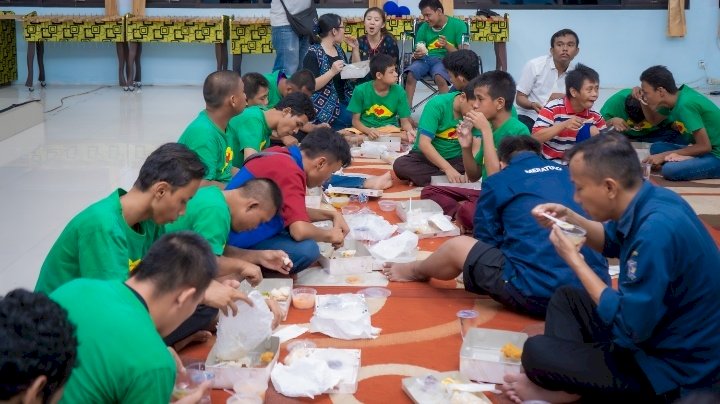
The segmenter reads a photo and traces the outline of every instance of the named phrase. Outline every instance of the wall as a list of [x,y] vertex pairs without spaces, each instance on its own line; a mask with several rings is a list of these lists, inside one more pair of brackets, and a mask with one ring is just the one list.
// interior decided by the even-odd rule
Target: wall
[[[599,11],[577,10],[496,10],[501,13],[509,12],[511,20],[510,41],[508,45],[508,62],[510,74],[518,76],[526,60],[548,51],[550,37],[553,32],[566,27],[575,30],[581,38],[581,52],[576,60],[589,65],[600,72],[602,87],[618,88],[636,84],[640,72],[646,67],[656,64],[666,64],[674,73],[677,81],[707,88],[704,72],[698,68],[698,61],[704,59],[709,77],[720,79],[720,46],[718,35],[718,19],[720,15],[717,2],[706,0],[692,0],[690,9],[686,11],[688,34],[683,38],[667,38],[665,34],[667,14],[665,10],[605,10]],[[114,44],[94,43],[47,43],[45,54],[47,78],[49,83],[90,84],[115,84],[117,80],[117,64]],[[142,59],[143,83],[160,85],[201,84],[206,75],[215,69],[214,47],[210,45],[180,44],[144,44]],[[222,9],[147,9],[148,15],[219,15],[258,16],[254,10]],[[266,72],[272,67],[273,55],[247,55],[242,63],[243,72],[254,71]],[[27,43],[22,39],[22,26],[18,25],[19,84],[25,81],[27,73],[25,58]],[[37,9],[40,14],[100,14],[103,9],[57,8]],[[486,68],[494,68],[494,56],[491,44],[475,43],[472,48],[481,54]],[[362,15],[363,9],[323,9],[347,16]],[[25,7],[10,8],[21,16],[35,9]],[[472,10],[458,10],[459,15],[469,14]]]

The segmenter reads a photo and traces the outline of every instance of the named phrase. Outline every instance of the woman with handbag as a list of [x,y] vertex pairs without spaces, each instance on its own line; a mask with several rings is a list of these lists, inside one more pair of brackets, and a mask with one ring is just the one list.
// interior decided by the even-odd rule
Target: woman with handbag
[[352,114],[346,110],[349,102],[354,85],[351,81],[342,79],[340,74],[343,68],[348,62],[347,56],[339,45],[345,40],[344,29],[344,24],[340,16],[333,14],[324,14],[319,19],[318,28],[319,42],[310,46],[303,60],[303,68],[310,70],[315,76],[315,86],[316,90],[313,94],[312,98],[317,114],[316,123],[328,123],[334,130],[341,130],[352,126]]

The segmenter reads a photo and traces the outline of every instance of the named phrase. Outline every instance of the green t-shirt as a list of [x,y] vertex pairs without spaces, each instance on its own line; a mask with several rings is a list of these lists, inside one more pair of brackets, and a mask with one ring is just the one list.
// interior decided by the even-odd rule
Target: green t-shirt
[[222,191],[216,187],[211,186],[200,188],[192,199],[188,202],[185,214],[177,219],[176,221],[165,226],[166,233],[176,232],[186,230],[193,231],[197,233],[207,240],[211,247],[215,255],[222,255],[231,227],[231,219],[230,210]]
[[671,120],[675,120],[676,125],[680,126],[680,133],[686,131],[693,134],[700,129],[705,128],[712,147],[711,153],[720,159],[720,109],[708,98],[686,85],[682,85],[679,91],[677,101],[674,107],[671,111]]
[[[531,134],[527,126],[516,118],[510,117],[498,128],[493,128],[493,142],[496,148],[496,150],[503,138],[510,136],[525,135],[529,135]],[[478,166],[482,167],[482,177],[487,178],[486,167],[484,166],[483,149],[482,144],[479,151],[475,156],[475,160]]]
[[236,152],[232,160],[235,167],[242,167],[244,160],[244,149],[249,148],[260,151],[270,146],[270,137],[272,132],[267,123],[265,116],[265,110],[259,106],[252,106],[245,109],[241,114],[234,117],[228,122],[228,135],[231,140],[232,149]]
[[360,114],[360,119],[362,124],[370,128],[377,128],[389,125],[399,126],[399,118],[406,118],[410,117],[411,113],[406,94],[403,88],[399,84],[394,84],[389,87],[388,94],[384,96],[379,96],[373,86],[373,80],[359,85],[354,90],[351,99],[347,108],[349,112]]
[[268,93],[268,103],[267,108],[274,108],[278,104],[282,97],[279,91],[278,84],[279,79],[286,76],[279,71],[274,71],[271,73],[265,74],[264,77],[268,80],[269,84]]
[[127,192],[119,188],[107,197],[95,203],[79,213],[70,221],[51,248],[42,266],[35,290],[49,294],[62,285],[76,278],[86,278],[124,280],[128,278],[129,273],[140,261],[150,247],[162,234],[162,227],[149,220],[141,222],[137,225],[135,230],[128,225],[123,216],[119,198]]
[[427,23],[422,24],[418,30],[416,37],[416,43],[420,42],[424,42],[428,51],[428,55],[433,57],[444,58],[447,53],[446,49],[438,44],[439,35],[444,35],[448,43],[458,48],[462,41],[462,35],[466,33],[468,29],[466,24],[461,20],[457,18],[448,16],[447,24],[437,31]]
[[623,89],[612,95],[604,104],[600,111],[601,114],[607,123],[611,118],[619,118],[625,121],[626,124],[630,129],[624,132],[624,134],[631,137],[636,136],[645,136],[658,129],[658,128],[646,120],[638,123],[631,120],[628,115],[625,108],[625,101],[628,96],[632,94],[632,89]]
[[206,110],[203,110],[194,121],[192,121],[182,134],[178,141],[197,153],[201,160],[206,166],[207,172],[204,179],[211,181],[228,182],[232,178],[231,167],[231,163],[233,160],[233,150],[228,141],[225,133],[216,126],[209,117]]
[[[462,150],[457,138],[456,128],[462,118],[454,118],[453,103],[455,99],[460,93],[456,92],[448,92],[450,93],[436,95],[428,101],[421,115],[418,127],[418,135],[415,140],[412,151],[420,151],[419,142],[421,136],[427,136],[432,139],[431,144],[443,158],[447,160],[462,156]],[[473,128],[473,135],[478,137],[479,133]]]
[[78,279],[57,289],[49,296],[67,311],[71,322],[76,325],[78,345],[77,366],[73,370],[65,388],[61,403],[81,404],[112,403],[169,403],[176,376],[175,363],[144,304],[135,293],[122,282],[90,279]]

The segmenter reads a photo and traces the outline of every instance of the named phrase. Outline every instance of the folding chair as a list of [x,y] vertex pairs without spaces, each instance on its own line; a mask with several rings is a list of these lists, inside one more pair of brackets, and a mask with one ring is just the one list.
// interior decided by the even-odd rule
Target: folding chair
[[[406,31],[401,34],[400,43],[400,73],[400,86],[405,86],[406,75],[405,70],[412,62],[412,54],[416,45],[416,34],[418,30],[425,22],[416,17],[413,23],[413,32]],[[433,77],[429,75],[416,79],[418,83],[422,83],[432,93],[421,100],[410,106],[413,113],[419,107],[426,102],[433,96],[439,92],[438,88]],[[470,19],[465,19],[464,21],[467,27],[467,32],[462,35],[459,49],[463,49],[470,46]],[[480,64],[480,73],[483,72],[481,56],[477,56]],[[409,42],[409,51],[405,51]]]

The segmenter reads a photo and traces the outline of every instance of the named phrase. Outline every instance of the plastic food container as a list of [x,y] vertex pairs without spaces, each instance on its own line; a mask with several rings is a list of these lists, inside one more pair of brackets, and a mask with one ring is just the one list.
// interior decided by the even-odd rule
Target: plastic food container
[[299,309],[311,309],[315,307],[315,302],[317,291],[312,288],[296,288],[292,290],[292,304],[294,308]]
[[526,333],[480,328],[474,328],[469,330],[464,339],[460,352],[460,373],[465,377],[473,381],[502,384],[504,375],[508,373],[520,373],[521,361],[509,359],[500,351],[506,343],[511,343],[518,347],[522,348],[528,337]]
[[396,201],[386,200],[381,200],[377,203],[382,211],[384,211],[389,212],[395,210],[396,205]]
[[359,204],[354,203],[352,204],[348,204],[342,207],[341,211],[343,215],[347,215],[354,214],[360,211],[361,208]]

